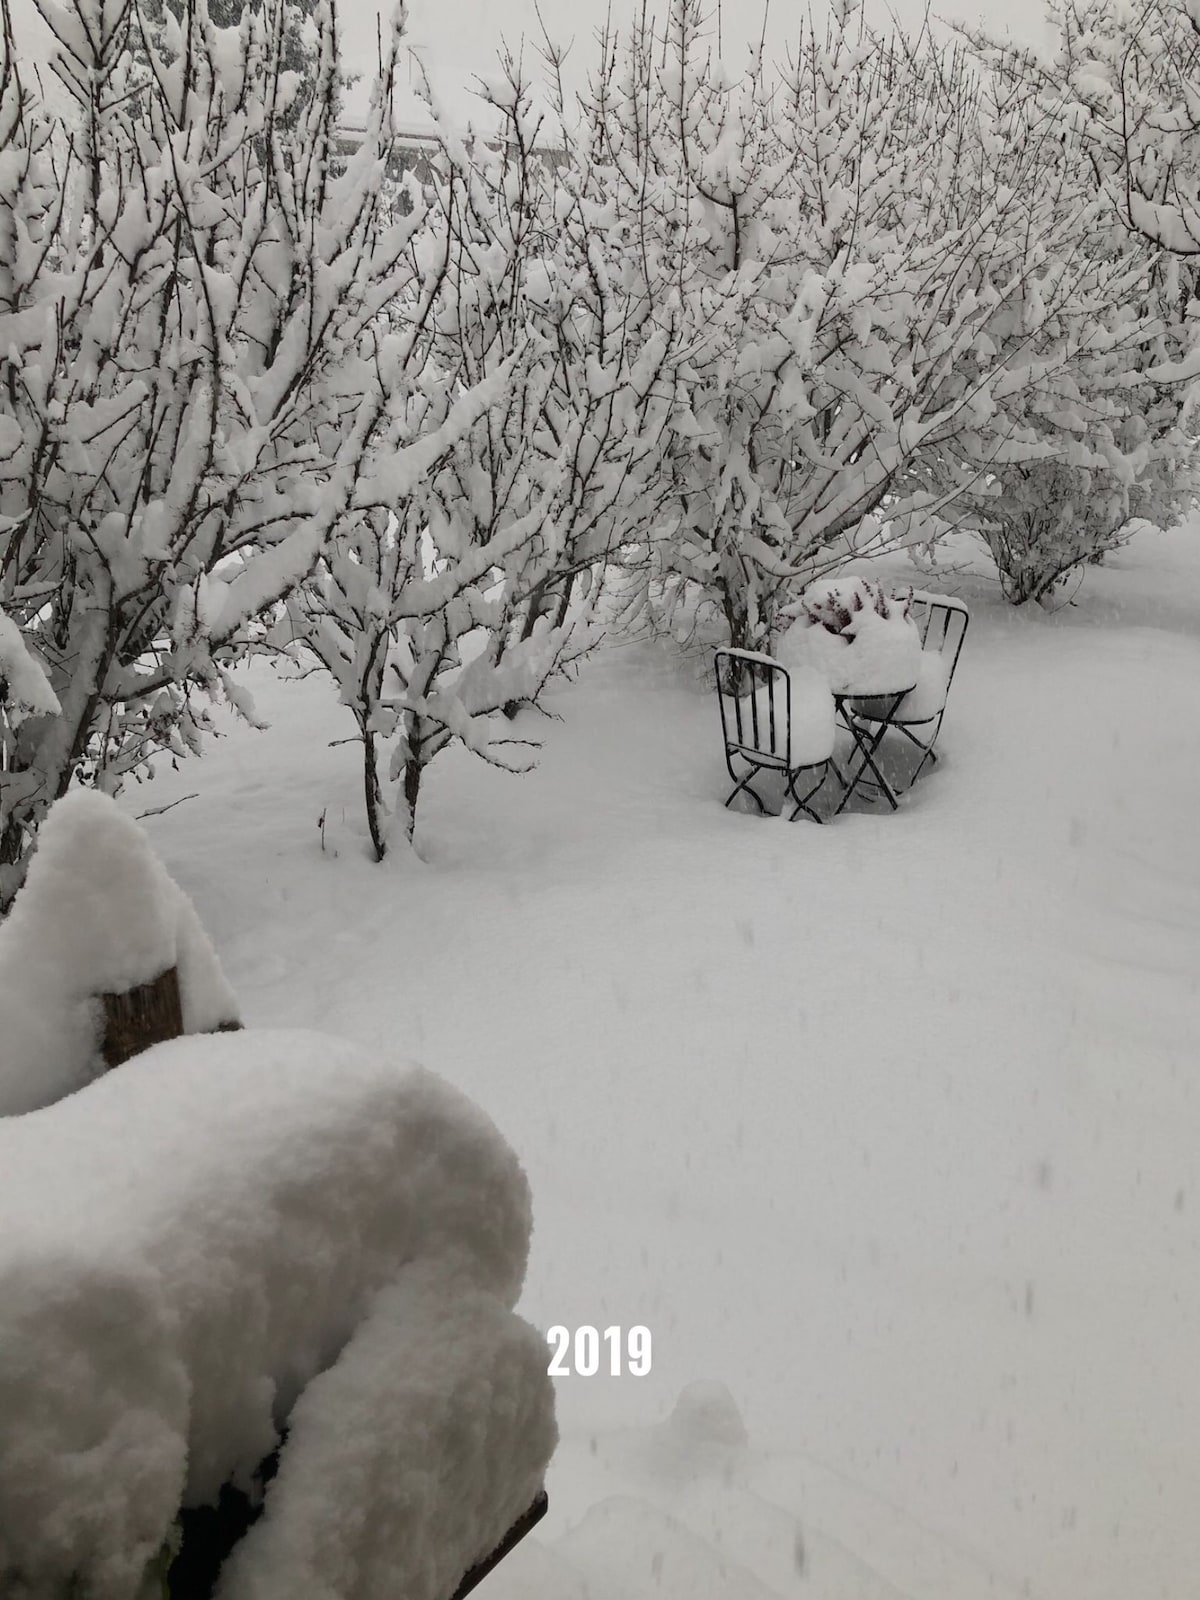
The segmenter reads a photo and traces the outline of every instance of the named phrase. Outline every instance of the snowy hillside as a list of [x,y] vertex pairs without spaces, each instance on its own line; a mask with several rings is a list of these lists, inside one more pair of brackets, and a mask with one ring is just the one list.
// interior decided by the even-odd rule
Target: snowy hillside
[[194,795],[145,824],[212,936],[250,1025],[316,1027],[423,1062],[483,1105],[521,1155],[533,1189],[536,1225],[522,1313],[539,1326],[648,1326],[654,1338],[651,1374],[561,1378],[550,1518],[486,1583],[488,1600],[735,1600],[1128,1600],[1183,1600],[1194,1591],[1191,1515],[1200,1462],[1194,1353],[1200,1333],[1200,1197],[1194,1188],[1200,900],[1195,721],[1200,550],[1194,529],[1135,540],[1053,617],[1013,612],[979,581],[960,584],[974,614],[936,769],[893,816],[847,815],[825,829],[726,812],[715,696],[649,646],[612,646],[555,696],[540,769],[515,779],[453,751],[436,766],[414,857],[369,861],[356,754],[331,691],[317,680],[282,684],[260,665],[245,673],[270,731],[234,727],[204,758],[121,797],[134,815]]

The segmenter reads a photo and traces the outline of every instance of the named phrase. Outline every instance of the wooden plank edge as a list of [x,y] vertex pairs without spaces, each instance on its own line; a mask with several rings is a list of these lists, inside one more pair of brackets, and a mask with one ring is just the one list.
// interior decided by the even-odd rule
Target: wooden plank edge
[[490,1554],[471,1567],[450,1600],[463,1600],[500,1563],[546,1514],[548,1507],[548,1497],[546,1491],[542,1489],[525,1513],[521,1515]]

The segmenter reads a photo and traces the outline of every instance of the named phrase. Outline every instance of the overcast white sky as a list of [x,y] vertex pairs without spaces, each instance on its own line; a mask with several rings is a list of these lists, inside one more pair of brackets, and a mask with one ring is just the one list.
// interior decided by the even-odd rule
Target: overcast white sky
[[[472,115],[472,75],[491,72],[502,36],[516,49],[523,35],[534,41],[541,39],[534,0],[410,0],[410,40],[458,119],[464,122]],[[993,30],[1033,42],[1043,37],[1042,0],[933,0],[934,13],[957,20],[986,21]],[[610,0],[541,0],[539,8],[553,38],[562,43],[574,42],[570,63],[582,73],[594,54],[594,31],[603,20]],[[377,0],[339,0],[348,62],[369,73],[376,59]],[[721,0],[723,53],[733,64],[744,58],[745,44],[762,29],[762,0]],[[46,31],[31,0],[0,0],[17,18],[19,44],[33,59],[44,60]],[[768,35],[770,47],[780,54],[809,5],[790,0],[773,0]],[[890,9],[906,27],[918,26],[925,9],[924,0],[866,0],[870,17],[884,23]],[[638,0],[611,0],[614,18],[628,18]],[[825,0],[811,0],[811,13],[819,19],[826,11]],[[668,0],[650,0],[651,10],[664,13]],[[393,0],[384,0],[384,13],[389,16]],[[717,0],[708,0],[715,21]]]
[[[574,43],[569,62],[582,74],[594,53],[594,32],[604,19],[610,0],[410,0],[410,39],[447,94],[461,93],[474,73],[488,72],[502,36],[515,48],[523,35],[533,42],[541,39],[538,8],[555,42]],[[994,31],[1008,31],[1032,43],[1044,35],[1042,0],[934,0],[933,9],[941,15],[970,22],[986,20]],[[721,0],[722,52],[731,63],[742,61],[749,41],[762,33],[762,0]],[[801,16],[824,17],[827,0],[797,5],[796,0],[771,0],[768,31],[769,49],[782,56]],[[374,56],[375,4],[370,0],[344,0],[347,45],[369,59]],[[918,27],[925,11],[925,0],[867,0],[868,15],[883,23],[891,10],[906,27]],[[611,0],[613,16],[619,20],[630,17],[641,0]],[[668,0],[649,0],[651,11],[666,12]],[[715,31],[717,0],[707,0]]]

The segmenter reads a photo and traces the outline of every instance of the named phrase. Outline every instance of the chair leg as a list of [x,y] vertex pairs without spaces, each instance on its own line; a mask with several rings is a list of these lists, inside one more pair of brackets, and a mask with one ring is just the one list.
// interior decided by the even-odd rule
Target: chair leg
[[922,752],[922,757],[909,780],[909,786],[915,783],[927,764],[936,764],[939,759],[934,747],[940,728],[942,719],[939,715],[928,743],[919,738],[907,727],[897,724],[898,730],[914,745]]
[[927,764],[936,764],[938,758],[932,747],[925,747],[923,756],[914,771],[910,780],[910,786],[916,782],[924,770]]
[[767,815],[767,809],[760,797],[750,784],[750,779],[756,775],[756,770],[751,770],[736,785],[725,802],[725,807],[729,808],[739,793],[745,792],[752,798],[757,806],[759,815]]
[[[815,822],[821,824],[825,820],[807,803],[819,792],[825,781],[831,762],[822,767],[818,780],[808,792],[802,797],[797,794],[795,787],[797,772],[789,773],[786,794],[797,803],[789,819],[793,823],[802,811]],[[840,774],[834,766],[835,772],[841,781]]]
[[[859,759],[857,770],[851,771],[848,785],[843,779],[844,793],[837,809],[839,815],[845,808],[854,792],[870,789],[884,797],[893,813],[899,809],[898,796],[875,759],[888,727],[894,725],[885,721],[860,720],[848,715],[844,718],[844,724],[854,741]],[[868,781],[865,776],[869,771],[872,776]]]

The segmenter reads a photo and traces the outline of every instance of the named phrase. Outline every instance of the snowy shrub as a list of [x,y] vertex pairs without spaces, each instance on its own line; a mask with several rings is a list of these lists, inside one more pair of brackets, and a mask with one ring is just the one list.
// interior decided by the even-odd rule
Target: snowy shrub
[[673,0],[664,34],[638,23],[624,44],[608,36],[603,65],[582,108],[596,162],[607,169],[611,210],[625,232],[639,293],[685,323],[680,402],[663,470],[672,491],[645,543],[644,607],[665,599],[701,615],[697,592],[722,613],[730,643],[769,650],[780,614],[818,570],[828,570],[870,528],[873,549],[906,539],[910,518],[959,520],[960,500],[1000,481],[1006,464],[1051,456],[1132,481],[1145,464],[1117,433],[1159,324],[1132,296],[1140,268],[1093,219],[1103,210],[1069,164],[1049,158],[1055,121],[978,74],[966,55],[871,32],[853,0],[835,5],[825,38],[806,30],[780,83],[771,81],[757,54],[740,76],[713,60],[696,0]]
[[[238,31],[215,29],[201,0],[163,18],[169,59],[146,45],[139,7],[96,0],[43,8],[58,41],[55,69],[75,105],[68,121],[59,123],[21,81],[5,8],[0,101],[0,608],[58,701],[18,720],[0,707],[0,908],[18,888],[39,818],[82,769],[110,791],[165,751],[174,757],[197,748],[207,725],[205,696],[222,694],[249,716],[253,711],[229,675],[258,617],[304,580],[341,522],[395,505],[492,398],[460,389],[418,438],[393,425],[416,340],[383,320],[384,308],[420,290],[433,268],[419,253],[423,208],[397,219],[383,177],[392,135],[387,87],[399,48],[399,24],[391,36],[362,147],[344,164],[334,158],[339,94],[336,16],[322,6],[313,87],[295,128],[281,114],[296,86],[278,70],[283,43],[276,4],[248,14]],[[146,67],[130,51],[131,27],[139,30]],[[17,660],[6,630],[5,662]]]
[[1095,563],[1109,551],[1119,548],[1132,534],[1130,485],[1105,467],[1084,466],[1052,457],[1005,464],[995,481],[998,490],[975,519],[996,567],[1003,594],[1016,605],[1031,601],[1048,604],[1060,585],[1085,563]]
[[988,424],[959,440],[926,469],[928,481],[946,486],[957,525],[976,532],[993,558],[1004,595],[1014,603],[1048,602],[1058,587],[1083,564],[1124,543],[1135,517],[1170,527],[1191,504],[1197,480],[1195,449],[1181,431],[1183,393],[1166,394],[1146,375],[1160,349],[1170,341],[1162,320],[1147,312],[1118,310],[1145,276],[1135,247],[1115,262],[1101,262],[1089,273],[1078,262],[1071,276],[1070,298],[1053,311],[1041,305],[1037,329],[993,330],[996,340],[1018,340],[1041,360],[1044,372],[1036,393],[1013,406],[1002,396]]
[[1023,293],[987,331],[992,343],[1017,346],[1045,369],[1032,398],[1001,395],[987,432],[965,442],[972,448],[936,465],[948,487],[972,481],[955,499],[951,519],[978,532],[990,550],[1008,599],[1046,601],[1076,568],[1124,542],[1134,518],[1172,526],[1193,504],[1198,484],[1195,446],[1188,434],[1196,332],[1190,316],[1196,268],[1162,253],[1161,244],[1188,249],[1186,221],[1200,146],[1186,127],[1190,113],[1170,103],[1168,87],[1175,74],[1193,70],[1198,37],[1184,8],[1168,0],[1124,12],[1090,3],[1050,8],[1058,47],[1048,56],[971,36],[988,78],[998,140],[989,159],[987,180],[1017,186],[1026,198],[1032,272]]

